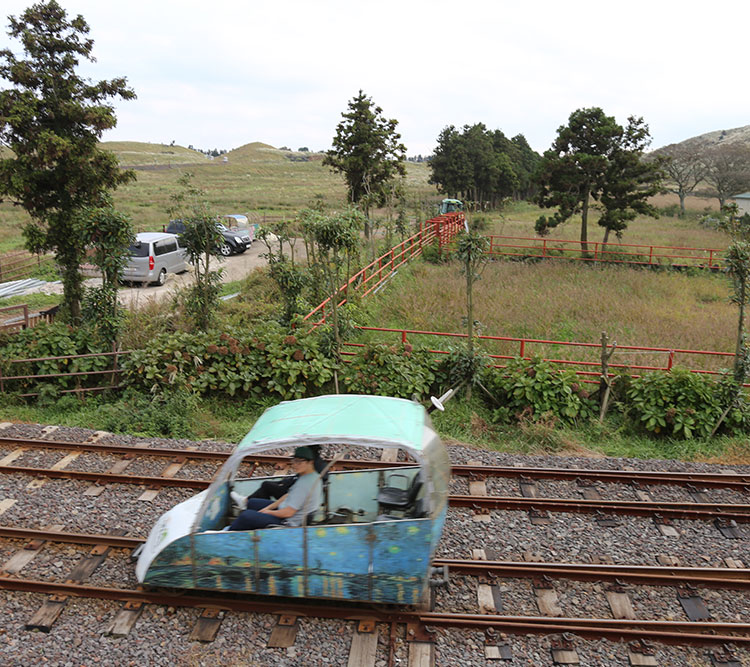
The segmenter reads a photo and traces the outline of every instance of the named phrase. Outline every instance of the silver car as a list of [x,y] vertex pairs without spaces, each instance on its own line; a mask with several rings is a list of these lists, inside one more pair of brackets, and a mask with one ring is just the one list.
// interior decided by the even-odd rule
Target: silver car
[[168,273],[180,273],[189,269],[184,248],[180,247],[178,238],[175,234],[163,233],[145,232],[136,234],[136,240],[129,248],[130,257],[123,271],[123,280],[147,284],[154,283],[161,286],[166,282]]

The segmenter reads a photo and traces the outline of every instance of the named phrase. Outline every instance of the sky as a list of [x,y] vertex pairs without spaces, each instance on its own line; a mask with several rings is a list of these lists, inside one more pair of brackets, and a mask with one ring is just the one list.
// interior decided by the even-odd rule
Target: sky
[[[138,100],[115,102],[118,124],[102,140],[171,143],[205,149],[232,149],[257,140],[276,147],[328,149],[347,104],[362,89],[389,118],[395,118],[409,156],[432,153],[442,128],[481,122],[511,137],[522,133],[534,149],[541,152],[550,147],[558,129],[577,108],[598,106],[624,124],[630,115],[642,116],[651,129],[652,149],[708,132],[750,124],[747,33],[750,23],[750,3],[721,0],[701,4],[669,0],[478,1],[386,0],[365,3],[348,0],[215,0],[211,2],[160,0],[116,2],[97,0],[58,0],[70,15],[82,14],[89,25],[97,63],[83,63],[79,71],[94,80],[126,76]],[[0,12],[4,19],[0,45],[20,54],[20,43],[7,37],[8,15],[20,15],[31,0],[4,0]]]

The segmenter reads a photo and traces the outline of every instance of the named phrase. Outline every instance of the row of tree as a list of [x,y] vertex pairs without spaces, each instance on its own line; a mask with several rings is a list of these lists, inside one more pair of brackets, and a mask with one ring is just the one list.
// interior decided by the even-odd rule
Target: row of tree
[[495,207],[507,198],[526,199],[532,196],[535,191],[533,176],[541,157],[532,150],[522,133],[509,140],[500,129],[491,131],[482,123],[465,125],[460,132],[453,126],[446,127],[439,135],[435,152],[430,161],[431,174],[430,183],[436,184],[441,192],[472,202],[480,208]]
[[725,206],[729,197],[750,190],[750,148],[740,143],[720,143],[713,145],[696,146],[689,143],[672,144],[654,151],[654,155],[665,157],[664,168],[668,178],[666,185],[668,190],[678,195],[680,204],[680,215],[685,216],[685,198],[698,190],[699,185],[704,184],[709,188],[707,194],[718,198],[721,209]]

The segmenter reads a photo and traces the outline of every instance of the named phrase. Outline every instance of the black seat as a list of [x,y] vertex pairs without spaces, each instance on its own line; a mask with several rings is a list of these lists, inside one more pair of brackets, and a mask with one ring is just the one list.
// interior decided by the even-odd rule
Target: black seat
[[[381,509],[386,513],[393,510],[405,511],[413,505],[421,488],[422,484],[419,473],[414,475],[410,485],[405,488],[401,488],[393,486],[384,486],[378,491],[377,501]],[[389,484],[395,477],[401,477],[408,481],[408,476],[395,473],[388,478]]]

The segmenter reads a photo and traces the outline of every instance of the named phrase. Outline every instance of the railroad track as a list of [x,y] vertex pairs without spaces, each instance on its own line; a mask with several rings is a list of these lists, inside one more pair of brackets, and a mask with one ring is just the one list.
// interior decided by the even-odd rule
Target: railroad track
[[[450,506],[468,508],[481,512],[497,510],[607,514],[615,514],[657,518],[691,520],[717,520],[725,522],[745,523],[750,521],[750,504],[699,502],[691,503],[664,501],[639,501],[502,496],[452,494],[448,498]],[[132,475],[121,473],[92,472],[54,468],[42,468],[4,465],[0,467],[0,474],[22,474],[31,476],[86,481],[100,485],[119,484],[145,486],[153,489],[172,487],[200,490],[206,489],[212,483],[212,479],[194,479],[159,476]]]
[[[59,542],[81,546],[93,546],[91,553],[65,582],[39,580],[0,572],[0,589],[44,594],[50,596],[27,626],[49,631],[70,597],[116,601],[122,604],[119,616],[131,616],[132,623],[123,622],[121,628],[131,627],[144,605],[197,608],[211,611],[208,616],[215,619],[217,611],[274,614],[285,620],[309,617],[346,620],[372,625],[376,623],[406,624],[408,637],[417,640],[428,638],[433,628],[469,628],[498,633],[521,634],[573,633],[587,638],[631,641],[642,640],[713,645],[727,643],[750,646],[750,623],[702,620],[694,621],[509,615],[494,613],[468,613],[367,605],[319,603],[310,601],[257,599],[251,596],[200,593],[195,591],[173,592],[120,588],[87,584],[85,580],[104,559],[109,548],[132,549],[142,544],[143,538],[114,535],[88,534],[0,527],[0,537],[21,540],[31,540],[37,552],[48,542]],[[598,581],[610,580],[673,586],[690,582],[710,588],[750,589],[750,570],[723,568],[675,568],[578,564],[572,563],[526,563],[449,559],[434,559],[434,566],[451,568],[454,572],[481,578],[487,576],[510,578],[547,576]],[[25,554],[25,564],[32,560]],[[199,619],[198,625],[207,625]]]
[[[502,648],[504,635],[552,634],[551,643],[571,644],[568,633],[583,637],[633,641],[649,640],[682,646],[732,644],[744,652],[750,645],[750,626],[743,622],[689,621],[605,618],[574,617],[579,609],[571,606],[565,616],[533,615],[512,615],[492,607],[493,596],[500,598],[501,582],[512,581],[514,591],[524,578],[531,591],[560,580],[605,583],[606,587],[659,586],[671,596],[668,586],[698,598],[701,590],[747,591],[750,587],[750,571],[743,566],[699,567],[500,561],[487,548],[487,559],[434,558],[435,567],[448,567],[457,582],[465,581],[474,599],[464,611],[389,610],[300,603],[293,601],[252,600],[188,593],[180,595],[134,588],[99,587],[82,580],[47,582],[45,570],[34,578],[0,572],[0,587],[12,596],[14,591],[34,591],[48,596],[43,605],[49,614],[64,607],[65,600],[98,598],[119,601],[118,632],[132,626],[144,606],[192,607],[203,610],[190,638],[209,640],[217,633],[223,614],[230,611],[275,613],[279,622],[272,634],[292,619],[330,618],[357,622],[351,647],[375,625],[391,624],[390,664],[394,664],[394,627],[399,627],[410,648],[434,640],[444,632],[478,632],[487,650]],[[603,517],[622,514],[653,518],[656,524],[673,519],[711,520],[729,530],[739,531],[737,524],[748,522],[750,505],[743,502],[750,485],[750,475],[733,473],[603,470],[462,464],[453,466],[453,477],[468,485],[470,492],[452,494],[450,504],[473,514],[476,521],[495,508],[528,513],[531,518],[553,512],[591,513]],[[211,483],[210,477],[230,455],[228,451],[147,447],[118,444],[1,437],[0,448],[0,473],[30,476],[40,483],[55,478],[90,482],[103,491],[109,483],[147,487],[152,494],[169,487],[202,490]],[[143,542],[140,537],[45,531],[0,526],[0,538],[23,541],[25,547],[59,543],[91,548],[92,555],[81,559],[99,558],[108,549],[132,550]],[[115,464],[107,473],[65,469],[80,451],[113,457]],[[387,460],[344,460],[338,462],[337,469],[396,468],[410,463]],[[651,498],[645,488],[657,486],[683,487],[673,498],[690,495],[694,502],[661,501]],[[489,495],[493,477],[518,481],[522,496]],[[40,450],[60,450],[60,462],[48,454],[30,459],[33,465],[42,460],[50,468],[10,465],[26,454]],[[635,493],[639,500],[608,500],[598,497],[597,484],[603,493],[608,484],[628,485],[615,494]],[[556,481],[573,482],[578,486],[563,485],[570,495],[583,492],[584,498],[539,498],[540,492],[554,490]],[[286,468],[288,457],[265,454],[254,458],[269,475],[274,468]],[[720,560],[743,558],[740,541],[720,543]],[[137,464],[140,471],[155,471],[155,475],[123,474],[126,466],[141,458],[163,462]],[[716,496],[740,502],[711,502],[707,489],[725,489]],[[551,486],[534,489],[537,480],[552,480]],[[725,609],[718,608],[718,618],[735,619]],[[515,553],[525,558],[524,545],[515,544]],[[78,466],[84,468],[93,460],[80,457]],[[462,555],[468,552],[453,545],[450,550]],[[121,561],[122,572],[132,567]],[[707,550],[712,559],[715,564],[717,554]],[[514,610],[528,612],[525,605]],[[492,521],[504,520],[497,513]],[[109,579],[117,584],[127,579]]]
[[[454,476],[475,479],[498,477],[578,481],[583,480],[636,485],[674,485],[698,488],[725,488],[750,493],[750,474],[621,470],[599,470],[562,468],[498,466],[475,464],[453,464],[451,471]],[[214,461],[221,464],[230,456],[231,452],[225,452],[191,449],[146,447],[89,442],[75,442],[27,438],[0,437],[0,448],[43,449],[92,452],[97,453],[202,461]],[[347,470],[400,467],[414,465],[409,462],[357,459],[343,459],[332,467],[336,470]],[[250,456],[248,460],[268,465],[285,466],[289,463],[289,456],[269,455]]]

